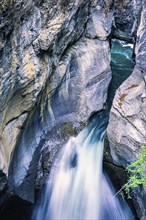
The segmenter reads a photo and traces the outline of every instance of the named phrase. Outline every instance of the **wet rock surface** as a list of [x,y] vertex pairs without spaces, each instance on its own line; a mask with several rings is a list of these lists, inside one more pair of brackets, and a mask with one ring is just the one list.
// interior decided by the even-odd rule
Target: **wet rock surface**
[[[5,0],[0,5],[0,169],[1,171],[0,176],[1,180],[0,190],[4,190],[7,183],[7,176],[9,190],[23,199],[28,201],[33,202],[35,189],[40,190],[43,186],[45,181],[48,177],[49,171],[53,161],[61,147],[66,143],[70,136],[76,136],[86,123],[88,119],[93,113],[102,109],[107,98],[107,94],[109,83],[111,79],[110,58],[110,47],[108,41],[112,36],[130,41],[133,41],[137,37],[135,52],[136,60],[136,65],[132,74],[117,91],[112,107],[108,129],[108,136],[110,144],[111,152],[114,163],[124,166],[133,161],[138,157],[140,145],[146,143],[145,138],[145,98],[146,94],[145,89],[145,29],[145,2],[141,0],[133,1],[135,0],[117,1],[96,1],[92,0],[88,1],[70,0],[66,1],[62,0],[56,1],[22,1],[20,0],[8,2]],[[138,215],[142,218],[145,214],[138,210]]]
[[[136,64],[132,74],[119,88],[116,93],[113,103],[110,116],[110,120],[108,128],[108,135],[111,142],[111,150],[114,145],[118,150],[113,152],[113,154],[116,152],[120,153],[120,145],[122,150],[131,151],[131,154],[123,154],[123,157],[129,155],[129,159],[122,159],[122,155],[120,156],[118,162],[118,156],[116,159],[116,155],[113,155],[114,160],[119,164],[124,166],[138,158],[139,150],[140,146],[146,144],[145,128],[146,116],[145,108],[146,104],[146,99],[145,92],[146,94],[145,81],[145,75],[146,75],[144,62],[145,52],[144,50],[142,53],[141,40],[145,35],[144,22],[145,24],[145,5],[143,5],[143,10],[141,14],[141,25],[139,26],[138,33],[137,41],[135,50],[136,52]],[[114,123],[117,127],[116,131],[112,129],[114,127]],[[143,42],[143,50],[144,48],[145,42]],[[126,145],[124,146],[121,145]]]
[[[61,0],[59,1],[31,1],[25,2],[17,1],[3,4],[1,10],[1,20],[0,55],[1,59],[0,68],[0,125],[1,137],[0,141],[1,151],[1,168],[6,176],[8,175],[8,184],[11,191],[24,199],[32,202],[34,199],[34,191],[35,185],[41,185],[45,179],[41,177],[50,166],[48,161],[53,160],[57,153],[52,153],[62,146],[68,139],[72,135],[77,134],[86,122],[90,115],[97,111],[102,109],[106,101],[108,86],[111,79],[110,58],[110,53],[109,44],[107,40],[111,30],[113,9],[109,4],[103,5],[102,1],[97,5],[97,1],[85,1],[71,0],[66,2]],[[59,134],[55,137],[48,134],[53,130]],[[66,135],[63,128],[67,125],[70,128]],[[99,19],[99,24],[94,23],[97,16]],[[105,9],[111,7],[107,12]],[[104,24],[106,25],[105,31]]]
[[113,34],[116,38],[134,42],[134,38],[136,38],[136,35],[140,20],[140,16],[142,7],[142,0],[122,0],[120,1],[116,0],[115,3],[114,24],[113,22]]
[[[132,162],[138,159],[141,148],[140,150],[141,145],[146,145],[146,110],[145,112],[146,106],[146,83],[145,78],[146,74],[146,70],[145,68],[146,64],[144,60],[145,54],[145,41],[143,41],[145,34],[145,30],[144,25],[145,27],[146,7],[145,2],[143,2],[141,16],[140,25],[137,32],[137,39],[135,51],[136,57],[136,64],[132,74],[118,89],[115,96],[110,114],[110,118],[108,127],[107,132],[109,140],[112,157],[115,163],[121,166],[125,167]],[[146,215],[145,211],[146,207],[145,198],[137,197],[138,193],[133,193],[134,199],[139,207],[137,210],[140,219],[145,219]],[[112,128],[116,127],[116,129]]]

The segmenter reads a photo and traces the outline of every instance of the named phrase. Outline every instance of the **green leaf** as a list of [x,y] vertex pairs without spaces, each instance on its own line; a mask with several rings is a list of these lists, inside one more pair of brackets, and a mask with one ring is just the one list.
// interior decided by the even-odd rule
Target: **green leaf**
[[139,184],[140,185],[146,186],[146,146],[141,146],[141,150],[142,150],[139,156],[139,159],[133,163],[127,166],[126,171],[127,171],[129,175],[129,179],[126,185],[125,186],[126,193],[128,194],[128,198],[132,198],[130,196],[130,190],[133,189],[138,188]]

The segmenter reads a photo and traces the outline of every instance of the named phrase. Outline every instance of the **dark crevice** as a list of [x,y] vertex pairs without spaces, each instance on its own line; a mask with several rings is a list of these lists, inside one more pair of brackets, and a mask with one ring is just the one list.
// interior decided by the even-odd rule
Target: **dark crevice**
[[122,166],[118,165],[113,162],[107,161],[109,160],[104,159],[103,162],[104,163],[115,166],[115,167],[123,169],[125,172],[125,168]]
[[8,220],[12,219],[19,220],[26,220],[30,219],[31,214],[32,210],[31,211],[32,205],[31,203],[20,198],[16,195],[9,195],[9,198],[8,196],[7,201],[3,206],[0,211],[0,219],[3,220]]
[[[130,43],[122,40],[122,41],[118,39],[112,38],[111,41],[111,64],[112,76],[112,80],[111,80],[108,92],[108,96],[107,100],[108,108],[110,109],[112,105],[112,102],[114,98],[115,94],[117,90],[124,81],[132,74],[135,64],[132,57],[133,57],[134,45]],[[133,49],[132,50],[132,45],[133,45]]]

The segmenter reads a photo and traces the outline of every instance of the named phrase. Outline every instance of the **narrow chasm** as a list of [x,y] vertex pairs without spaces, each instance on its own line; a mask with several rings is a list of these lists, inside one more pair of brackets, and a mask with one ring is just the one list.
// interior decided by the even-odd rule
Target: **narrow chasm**
[[111,41],[111,63],[112,75],[112,79],[109,87],[109,91],[107,101],[109,108],[111,107],[113,99],[115,95],[116,91],[125,80],[131,75],[135,65],[134,56],[133,57],[134,51],[134,45],[135,44],[124,41],[116,39],[113,38]]
[[[35,220],[54,219],[85,219],[104,219],[113,220],[121,219],[123,220],[128,219],[132,220],[136,219],[135,212],[131,203],[127,204],[125,195],[122,190],[118,195],[115,196],[116,192],[124,185],[127,180],[126,174],[123,167],[115,166],[111,158],[107,139],[105,137],[105,131],[107,126],[109,114],[113,99],[116,91],[119,87],[131,74],[135,64],[132,56],[133,54],[133,44],[123,41],[115,39],[112,39],[111,44],[111,57],[112,79],[109,87],[109,91],[105,110],[98,113],[91,117],[86,128],[82,130],[76,138],[70,138],[67,144],[63,148],[55,160],[51,168],[49,179],[45,185],[44,193],[36,199],[35,206],[31,211],[31,204],[28,203],[14,196],[14,198],[10,198],[1,215],[5,219],[9,219],[11,215],[18,219],[31,219]],[[19,211],[16,210],[16,205],[19,209]],[[103,157],[104,150],[105,151],[104,160]],[[103,164],[103,172],[102,169],[102,162]],[[9,208],[9,213],[6,212]],[[96,158],[95,155],[99,155]],[[95,194],[99,197],[94,196]],[[98,172],[96,176],[96,171]]]
[[110,152],[107,156],[108,151],[107,148],[104,161],[103,170],[102,169],[104,146],[108,143],[105,141],[105,136],[106,128],[108,123],[109,113],[115,93],[119,87],[131,74],[135,64],[132,57],[133,51],[133,44],[130,44],[124,41],[114,39],[112,40],[111,55],[111,63],[113,75],[109,89],[108,99],[105,110],[97,113],[91,117],[87,126],[78,134],[76,138],[70,138],[61,151],[54,162],[50,172],[50,176],[46,184],[45,192],[43,194],[39,202],[35,207],[33,214],[33,220],[48,219],[82,219],[86,220],[91,219],[106,219],[111,220],[124,219],[136,219],[136,215],[131,203],[126,203],[126,197],[122,190],[117,195],[117,192],[127,180],[126,174],[124,168],[116,166],[114,164],[110,157]]
[[146,98],[145,55],[145,30],[146,6],[143,0],[128,0],[124,1],[112,0],[58,0],[28,1],[16,0],[9,4],[4,0],[0,9],[1,24],[0,29],[0,220],[7,220],[138,220],[145,220],[146,212],[146,203],[141,196],[139,188],[130,192],[133,199],[129,200],[124,188],[129,178],[125,168],[139,157],[142,144],[146,146],[145,137],[146,117],[145,110]]
[[[106,106],[106,110],[110,115],[110,112],[112,105],[113,100],[118,89],[122,84],[132,73],[135,66],[135,62],[133,54],[134,54],[134,43],[130,43],[126,41],[113,38],[111,41],[111,63],[112,75],[112,79],[109,86],[108,96]],[[129,200],[123,188],[123,186],[127,183],[128,179],[128,177],[124,167],[123,166],[119,166],[115,164],[111,155],[108,139],[107,135],[105,139],[104,149],[103,168],[105,172],[109,177],[114,187],[115,191],[115,197],[118,197],[120,201],[124,198],[125,198],[135,217],[135,219],[137,215],[135,209],[131,200]]]

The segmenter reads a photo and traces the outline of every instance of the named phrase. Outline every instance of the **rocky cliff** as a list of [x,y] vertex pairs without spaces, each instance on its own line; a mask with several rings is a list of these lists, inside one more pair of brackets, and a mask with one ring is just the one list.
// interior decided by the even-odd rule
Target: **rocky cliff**
[[[108,127],[107,131],[112,157],[114,161],[117,165],[125,167],[132,162],[139,158],[140,148],[142,145],[146,145],[146,63],[145,59],[146,53],[145,54],[146,42],[145,44],[146,31],[145,27],[146,23],[146,4],[143,0],[140,21],[137,33],[137,37],[135,49],[136,63],[134,70],[130,77],[121,85],[117,91],[115,96],[110,114],[110,118]],[[135,199],[135,194],[138,195],[135,191],[134,196],[135,206],[137,206],[137,210],[141,219],[145,219],[146,215],[146,201],[137,197]]]
[[[52,162],[58,151],[64,144],[71,135],[75,136],[82,128],[92,114],[102,109],[107,98],[108,87],[111,79],[110,56],[110,52],[109,39],[114,36],[120,39],[126,39],[133,42],[137,36],[135,53],[136,57],[136,66],[132,75],[119,89],[116,94],[111,112],[108,130],[108,135],[113,158],[115,163],[125,166],[130,156],[130,161],[135,159],[138,155],[140,144],[144,143],[145,133],[144,127],[145,119],[145,89],[144,66],[145,62],[143,50],[145,32],[144,28],[145,10],[145,6],[142,0],[111,1],[103,0],[98,1],[94,0],[57,0],[43,1],[35,0],[23,1],[19,0],[11,1],[3,0],[0,4],[0,124],[0,189],[2,192],[9,189],[9,191],[28,201],[34,202],[34,189],[41,188],[48,175]],[[119,126],[118,133],[114,132],[112,128],[115,124]],[[122,129],[126,122],[127,129]],[[137,153],[132,152],[136,149]],[[118,155],[122,154],[122,158]]]
[[[102,2],[98,4],[93,1],[62,1],[31,1],[23,2],[19,1],[5,2],[1,10],[1,78],[0,96],[1,144],[0,152],[1,162],[0,166],[2,174],[3,183],[1,187],[4,188],[6,179],[3,176],[8,176],[8,185],[12,192],[29,201],[33,201],[34,197],[35,179],[38,171],[38,186],[43,179],[45,174],[45,164],[47,170],[57,151],[70,136],[76,134],[87,120],[91,114],[102,109],[107,97],[107,93],[108,87],[111,77],[109,44],[107,40],[111,30],[113,9],[112,8],[105,12],[105,8]],[[38,169],[40,172],[35,168],[39,165]],[[98,23],[94,22],[98,19]],[[41,159],[45,157],[45,161]]]

